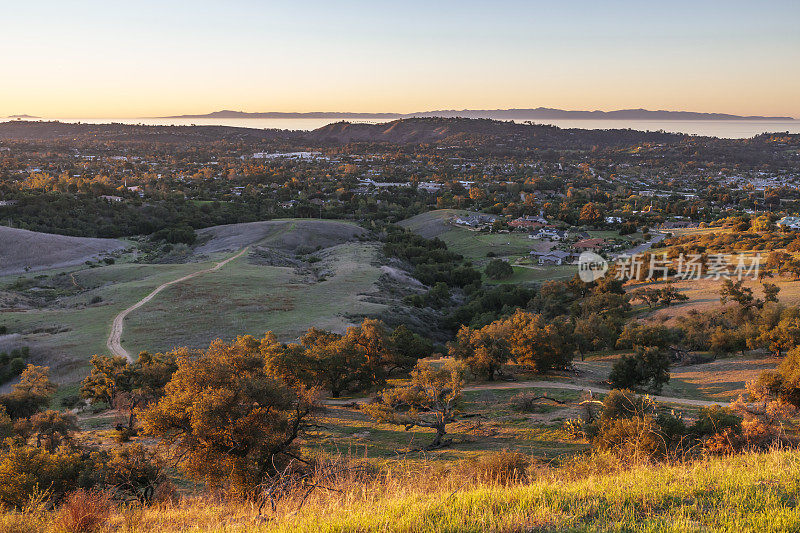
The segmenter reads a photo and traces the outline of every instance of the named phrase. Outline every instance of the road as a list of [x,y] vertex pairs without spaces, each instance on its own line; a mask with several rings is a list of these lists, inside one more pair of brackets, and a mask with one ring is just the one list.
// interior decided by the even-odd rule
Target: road
[[621,253],[616,255],[615,258],[621,256],[633,256],[644,252],[649,249],[655,244],[659,243],[666,237],[666,233],[655,232],[654,230],[652,238],[648,241],[639,245],[629,249]]
[[208,273],[219,270],[229,262],[236,259],[244,254],[249,249],[246,247],[233,256],[217,263],[213,267],[195,272],[174,280],[161,284],[149,294],[131,306],[117,314],[113,320],[110,334],[107,341],[107,346],[110,352],[114,355],[125,357],[128,361],[133,362],[132,356],[121,346],[121,338],[123,330],[124,320],[127,315],[153,299],[161,291],[170,286],[193,278]]

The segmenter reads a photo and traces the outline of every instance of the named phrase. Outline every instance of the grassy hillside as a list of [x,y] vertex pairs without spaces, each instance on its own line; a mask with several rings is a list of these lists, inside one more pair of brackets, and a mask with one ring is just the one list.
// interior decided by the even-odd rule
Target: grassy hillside
[[340,331],[364,315],[380,314],[387,306],[371,302],[363,295],[377,293],[376,283],[383,273],[378,262],[378,245],[358,240],[365,230],[348,222],[308,220],[274,221],[213,227],[200,231],[200,243],[185,264],[142,264],[120,261],[112,265],[51,270],[41,274],[8,275],[0,278],[0,319],[19,344],[31,347],[32,362],[51,366],[55,380],[65,384],[82,378],[91,354],[106,353],[106,342],[114,316],[148,294],[161,284],[206,268],[249,245],[248,253],[219,270],[171,286],[125,319],[122,344],[131,353],[168,350],[176,346],[206,347],[215,337],[229,339],[241,334],[261,335],[271,329],[283,340],[292,340],[312,325]]
[[[145,532],[204,531],[415,532],[625,531],[630,532],[768,532],[797,531],[800,527],[800,451],[775,451],[764,454],[749,454],[736,457],[665,466],[641,465],[624,471],[601,460],[554,469],[543,467],[533,472],[533,481],[518,483],[464,482],[464,474],[438,474],[432,469],[410,470],[400,465],[392,475],[371,482],[341,481],[331,490],[318,489],[301,505],[299,494],[280,503],[274,515],[266,505],[261,517],[255,504],[222,503],[217,499],[188,499],[176,504],[164,504],[144,509],[124,508],[112,511],[104,530]],[[0,515],[0,529],[5,531],[62,532],[62,522],[56,512],[34,509],[22,514]]]
[[116,239],[85,238],[51,234],[0,226],[0,275],[18,274],[28,271],[34,271],[79,265],[90,259],[95,259],[101,255],[127,248],[127,243]]
[[217,226],[202,229],[197,232],[200,243],[195,252],[200,255],[240,250],[246,246],[253,245],[274,248],[285,251],[294,251],[301,247],[306,249],[325,248],[352,241],[366,233],[364,229],[351,222],[309,219],[277,219],[275,220]]
[[373,264],[377,259],[377,246],[372,244],[348,243],[323,250],[314,255],[321,260],[313,265],[316,272],[299,273],[295,268],[254,264],[245,256],[233,261],[221,270],[169,287],[152,302],[131,315],[127,322],[122,342],[133,353],[143,349],[162,350],[177,346],[201,347],[218,337],[229,338],[242,334],[261,335],[271,329],[283,340],[293,340],[312,325],[330,330],[341,331],[353,322],[348,316],[379,313],[385,306],[365,301],[364,294],[374,292],[382,270]]
[[493,253],[497,256],[527,256],[531,250],[548,250],[552,245],[528,238],[527,233],[488,233],[475,231],[452,224],[452,219],[458,215],[476,214],[468,211],[445,209],[421,214],[401,222],[400,225],[405,227],[427,238],[438,237],[446,243],[449,249],[464,256],[468,259],[477,262],[485,261],[489,252]]

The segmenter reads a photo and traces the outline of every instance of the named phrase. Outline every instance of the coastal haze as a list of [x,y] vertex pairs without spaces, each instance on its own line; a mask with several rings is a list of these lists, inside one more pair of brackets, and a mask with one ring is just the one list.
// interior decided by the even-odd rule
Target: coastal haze
[[[434,111],[408,114],[388,113],[250,113],[224,111],[205,114],[162,117],[105,118],[46,118],[23,116],[15,120],[56,120],[61,122],[91,124],[141,124],[151,126],[228,126],[242,128],[275,129],[301,131],[311,131],[335,122],[368,123],[377,124],[405,118],[420,117],[448,117],[485,118],[523,123],[530,122],[555,126],[566,129],[631,129],[641,131],[662,131],[731,139],[745,139],[764,133],[800,133],[800,122],[790,117],[765,117],[717,116],[707,113],[659,112],[632,110],[607,113],[553,110],[549,113],[535,112],[539,110],[516,110],[490,111],[463,110],[459,111]],[[658,118],[637,118],[637,116],[654,115]],[[687,115],[696,117],[689,119],[681,117]],[[617,118],[626,113],[626,118]],[[562,116],[572,114],[576,117]]]

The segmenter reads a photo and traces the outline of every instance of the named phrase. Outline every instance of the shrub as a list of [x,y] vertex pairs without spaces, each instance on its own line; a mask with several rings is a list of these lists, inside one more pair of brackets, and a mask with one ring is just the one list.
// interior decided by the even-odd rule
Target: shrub
[[625,418],[631,418],[635,416],[642,416],[652,414],[655,410],[655,406],[653,402],[645,397],[639,396],[634,392],[627,389],[617,389],[610,392],[603,401],[602,419],[607,420]]
[[499,259],[493,259],[486,265],[485,272],[488,277],[495,280],[508,279],[513,275],[513,267],[506,261]]
[[610,451],[625,457],[657,459],[665,457],[667,452],[667,443],[662,434],[661,429],[652,417],[636,416],[635,417],[609,420],[602,422],[600,428],[592,442],[593,447],[599,450]]
[[[649,399],[639,396],[628,390],[615,390],[610,392],[606,398],[600,419],[584,425],[583,430],[590,440],[594,450],[610,452],[626,458],[663,459],[681,444],[685,435],[685,426],[680,418],[671,413],[657,413],[656,404]],[[580,430],[573,422],[574,430]]]
[[690,427],[690,433],[699,438],[708,437],[728,431],[741,436],[742,430],[742,418],[736,414],[728,407],[721,407],[716,405],[714,406],[702,408],[699,413],[697,421]]
[[18,508],[23,507],[33,495],[40,491],[47,491],[49,498],[58,499],[68,492],[93,483],[92,475],[94,464],[91,457],[85,457],[78,453],[51,453],[42,448],[27,446],[11,446],[0,460],[0,504]]
[[507,484],[515,482],[527,480],[528,475],[527,473],[531,463],[530,458],[523,453],[504,450],[498,453],[485,454],[468,465],[473,476],[480,482],[488,483]]
[[142,504],[152,502],[158,488],[166,479],[162,463],[155,452],[149,451],[140,444],[136,443],[131,445],[117,447],[112,450],[107,465],[107,476],[106,483],[113,486],[124,498],[132,497]]
[[102,491],[89,491],[81,489],[69,494],[61,509],[60,517],[63,527],[68,531],[76,533],[82,533],[95,531],[101,528],[107,521],[111,511],[110,495]]
[[656,347],[645,347],[637,346],[635,353],[631,355],[625,355],[613,365],[609,378],[612,388],[649,389],[655,392],[660,391],[662,387],[670,378],[669,370],[670,360],[669,355],[664,351]]
[[61,399],[60,404],[63,408],[68,409],[73,409],[84,405],[84,401],[79,395],[75,394],[71,394],[65,396]]

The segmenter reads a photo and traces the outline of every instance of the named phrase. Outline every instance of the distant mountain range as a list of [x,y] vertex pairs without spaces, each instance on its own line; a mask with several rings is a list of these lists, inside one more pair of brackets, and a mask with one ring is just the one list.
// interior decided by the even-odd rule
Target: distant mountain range
[[41,117],[39,117],[25,114],[19,114],[15,115],[10,115],[6,118],[15,119],[37,119]]
[[234,119],[238,118],[247,119],[297,119],[301,118],[316,119],[395,119],[420,117],[469,118],[482,118],[498,120],[532,120],[579,119],[614,120],[746,120],[793,121],[794,117],[782,116],[743,116],[720,113],[702,113],[698,112],[633,109],[610,111],[574,111],[539,107],[534,109],[454,110],[443,110],[412,113],[407,114],[393,113],[316,112],[264,112],[252,113],[239,111],[223,110],[206,114],[169,116],[157,118],[206,119],[215,118]]

